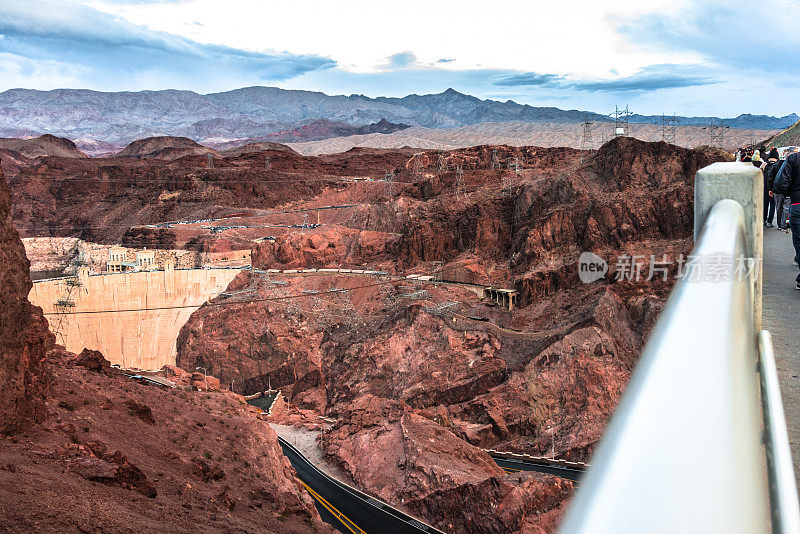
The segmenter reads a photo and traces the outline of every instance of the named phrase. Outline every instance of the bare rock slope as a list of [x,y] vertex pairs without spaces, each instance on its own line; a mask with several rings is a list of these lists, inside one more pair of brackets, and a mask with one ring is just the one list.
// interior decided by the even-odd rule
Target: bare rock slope
[[214,531],[333,532],[320,519],[309,496],[300,486],[271,429],[253,414],[240,397],[231,393],[206,393],[157,389],[131,381],[112,370],[98,351],[83,351],[78,358],[53,345],[53,338],[39,308],[32,307],[26,298],[31,286],[23,245],[11,224],[9,195],[4,178],[0,178],[0,336],[0,530],[12,532],[131,532],[160,531],[183,532]]

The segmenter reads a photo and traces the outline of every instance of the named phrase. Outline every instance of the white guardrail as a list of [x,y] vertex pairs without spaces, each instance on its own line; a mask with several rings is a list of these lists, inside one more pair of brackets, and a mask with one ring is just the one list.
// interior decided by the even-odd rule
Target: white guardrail
[[[748,163],[716,163],[697,172],[695,183],[695,246],[689,263],[698,267],[701,275],[678,281],[643,352],[624,395],[592,459],[591,464],[561,527],[560,533],[726,533],[800,533],[798,498],[769,332],[761,332],[762,172]],[[717,263],[720,257],[733,258],[730,276],[708,276],[702,268]],[[740,277],[735,265],[754,257],[759,267]]]

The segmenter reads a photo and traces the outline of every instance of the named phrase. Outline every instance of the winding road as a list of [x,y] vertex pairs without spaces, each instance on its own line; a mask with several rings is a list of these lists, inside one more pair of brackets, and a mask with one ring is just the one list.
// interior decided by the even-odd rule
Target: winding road
[[[279,436],[279,443],[304,486],[314,500],[322,519],[344,534],[397,534],[418,532],[427,533],[440,533],[442,532],[371,496],[365,494],[331,477],[316,467],[288,442]],[[528,461],[504,458],[490,452],[497,464],[507,472],[533,471],[555,475],[573,481],[579,481],[583,473],[583,464],[559,465],[546,461]]]
[[284,453],[314,500],[322,518],[341,532],[347,534],[398,534],[419,532],[424,533],[440,533],[442,532],[384,503],[330,477],[320,470],[305,458],[299,451],[279,436],[279,441]]

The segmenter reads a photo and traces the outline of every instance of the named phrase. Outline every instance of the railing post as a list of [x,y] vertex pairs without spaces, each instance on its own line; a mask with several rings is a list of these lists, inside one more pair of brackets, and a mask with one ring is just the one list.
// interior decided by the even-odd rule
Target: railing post
[[763,172],[750,163],[732,162],[718,162],[697,171],[695,178],[694,229],[695,242],[711,210],[720,200],[730,199],[739,203],[744,210],[745,222],[746,255],[756,261],[754,275],[751,281],[753,304],[753,317],[755,333],[762,329],[762,276],[763,264],[762,260],[763,242]]

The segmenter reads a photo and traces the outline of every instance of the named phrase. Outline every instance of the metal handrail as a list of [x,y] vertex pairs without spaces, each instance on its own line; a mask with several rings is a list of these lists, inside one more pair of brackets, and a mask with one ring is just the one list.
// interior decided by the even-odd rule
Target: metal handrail
[[759,366],[765,427],[765,443],[767,451],[767,462],[770,475],[769,485],[772,506],[773,530],[774,534],[800,534],[800,509],[798,505],[797,488],[795,480],[786,424],[780,392],[771,336],[768,331],[762,330],[758,338],[760,357]]
[[[753,281],[733,274],[723,279],[702,273],[702,266],[720,257],[731,257],[734,263],[748,257],[744,210],[736,200],[721,200],[714,205],[704,222],[693,252],[693,264],[701,266],[701,276],[678,281],[644,350],[625,393],[591,462],[590,467],[561,527],[561,533],[713,533],[797,532],[792,518],[797,516],[797,495],[786,447],[785,422],[778,411],[780,395],[774,376],[765,382],[764,398],[771,399],[762,406]],[[775,450],[770,439],[782,442]],[[777,429],[771,437],[764,427]],[[783,502],[774,502],[777,493]],[[766,426],[763,418],[773,418]]]

